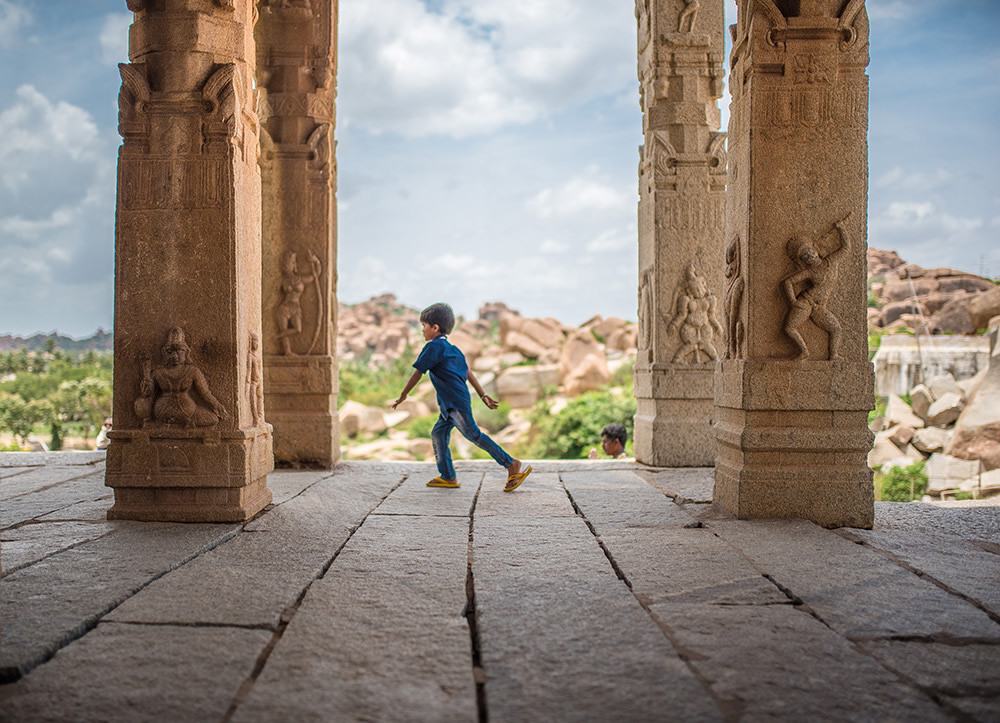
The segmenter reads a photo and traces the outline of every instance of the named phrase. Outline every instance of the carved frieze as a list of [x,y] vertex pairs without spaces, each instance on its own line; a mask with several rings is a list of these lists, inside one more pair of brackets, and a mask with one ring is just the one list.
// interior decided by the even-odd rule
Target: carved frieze
[[186,342],[183,330],[179,327],[171,327],[167,333],[167,338],[161,352],[164,364],[153,369],[151,356],[142,360],[139,393],[133,405],[135,413],[144,426],[178,425],[185,427],[212,427],[228,414],[222,405],[213,395],[205,377],[199,368],[190,362],[190,349]]
[[[278,332],[276,336],[281,342],[283,355],[295,356],[300,352],[293,351],[293,340],[299,343],[303,330],[303,315],[302,300],[307,288],[312,287],[315,293],[309,296],[309,303],[314,306],[313,312],[314,327],[310,342],[304,354],[312,354],[318,342],[325,317],[324,308],[324,295],[321,289],[322,265],[318,257],[309,251],[309,258],[312,274],[300,274],[297,260],[298,254],[294,251],[286,251],[282,258],[281,290],[283,298],[275,310]],[[304,344],[296,343],[300,350]]]
[[719,356],[714,344],[714,337],[723,335],[723,330],[717,318],[717,300],[715,295],[709,293],[707,280],[695,272],[693,263],[689,263],[685,270],[684,280],[677,292],[677,298],[673,306],[674,315],[668,327],[668,333],[678,332],[682,344],[673,357],[673,363],[693,363],[698,364],[711,360],[717,360]]
[[742,254],[739,236],[732,238],[725,251],[726,268],[725,273],[725,309],[727,344],[726,358],[735,359],[743,357],[745,328],[742,319],[742,305],[745,282],[743,275]]
[[786,243],[786,252],[796,266],[796,270],[782,280],[781,289],[790,307],[784,323],[784,332],[798,348],[794,360],[803,360],[810,357],[806,343],[798,328],[808,320],[829,334],[829,359],[840,359],[839,344],[841,333],[841,325],[835,314],[828,308],[828,303],[837,288],[837,282],[839,261],[850,249],[850,238],[845,226],[851,214],[844,218],[834,223],[834,228],[839,234],[839,242],[836,248],[824,255],[820,251],[822,238],[816,239],[794,237]]

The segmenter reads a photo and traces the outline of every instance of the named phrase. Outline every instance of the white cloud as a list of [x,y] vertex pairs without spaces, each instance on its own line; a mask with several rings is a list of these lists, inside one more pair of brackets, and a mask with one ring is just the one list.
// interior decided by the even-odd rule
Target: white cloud
[[631,208],[629,195],[609,186],[586,177],[578,177],[570,180],[561,187],[544,189],[527,202],[528,208],[542,218],[566,218],[584,214],[616,213]]
[[128,62],[128,32],[134,16],[130,13],[110,13],[106,16],[98,39],[102,50],[102,58],[105,63],[113,64]]
[[0,112],[0,184],[11,190],[30,179],[37,161],[44,157],[66,157],[74,161],[93,160],[98,139],[98,130],[90,114],[81,108],[61,101],[54,104],[32,85],[23,85],[16,90],[17,103]]
[[30,24],[33,20],[31,12],[24,6],[12,0],[0,0],[0,47],[7,46],[14,44],[20,35],[22,28]]
[[930,172],[906,172],[898,166],[880,176],[874,184],[880,188],[887,188],[897,191],[906,191],[914,193],[924,193],[938,188],[954,180],[954,174],[943,168],[938,168]]
[[634,226],[623,229],[611,229],[604,231],[586,245],[585,249],[588,254],[600,254],[624,251],[631,248],[637,248],[637,241],[636,230]]
[[567,252],[570,248],[568,244],[551,239],[544,239],[539,248],[540,253],[545,254],[561,254]]
[[904,19],[914,14],[916,10],[912,2],[906,2],[906,0],[870,0],[867,4],[867,12],[870,19],[875,20],[897,20]]
[[373,133],[392,132],[410,136],[441,134],[459,137],[491,132],[507,126],[529,123],[552,112],[597,97],[620,93],[634,82],[634,19],[631,7],[610,6],[603,0],[529,0],[446,0],[433,10],[419,0],[382,0],[378,3],[345,3],[340,14],[340,67],[342,127],[358,125]]

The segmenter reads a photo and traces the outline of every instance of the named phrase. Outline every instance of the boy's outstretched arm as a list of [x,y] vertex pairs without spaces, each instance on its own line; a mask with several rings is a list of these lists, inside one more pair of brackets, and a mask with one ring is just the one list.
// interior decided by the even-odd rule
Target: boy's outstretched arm
[[481,399],[488,408],[492,409],[496,409],[498,405],[497,401],[486,395],[483,389],[470,368],[467,374],[467,378]]
[[406,384],[398,399],[389,404],[390,408],[394,409],[405,400],[408,394],[419,381],[423,373],[416,369]]

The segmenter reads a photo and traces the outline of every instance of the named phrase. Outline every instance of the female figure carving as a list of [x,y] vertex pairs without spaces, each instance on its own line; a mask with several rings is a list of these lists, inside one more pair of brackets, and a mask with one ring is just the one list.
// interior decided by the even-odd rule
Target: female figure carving
[[716,317],[716,296],[708,294],[708,286],[705,278],[697,275],[692,264],[687,265],[685,289],[679,298],[676,307],[676,313],[667,330],[671,332],[679,327],[683,344],[672,359],[676,363],[682,362],[687,356],[693,354],[695,363],[702,363],[701,354],[703,353],[711,360],[718,360],[718,354],[712,342],[714,334],[722,335],[723,330]]
[[284,355],[295,355],[291,348],[291,337],[300,334],[302,330],[302,319],[301,298],[307,284],[318,278],[321,272],[320,260],[313,254],[310,259],[313,275],[300,275],[297,268],[296,252],[288,251],[283,255],[282,266],[282,290],[284,298],[277,308],[278,324],[278,332],[277,336],[281,341]]

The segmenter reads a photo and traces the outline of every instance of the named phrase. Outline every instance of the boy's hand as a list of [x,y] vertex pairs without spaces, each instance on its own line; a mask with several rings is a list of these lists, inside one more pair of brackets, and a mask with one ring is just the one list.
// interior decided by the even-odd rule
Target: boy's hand
[[590,460],[596,460],[597,458],[597,452],[596,448],[592,448],[589,453],[588,458]]
[[483,395],[482,400],[486,406],[490,409],[496,409],[498,406],[498,402],[492,398],[487,395]]
[[398,399],[394,401],[389,403],[389,407],[394,410],[406,399],[406,395],[401,395]]

